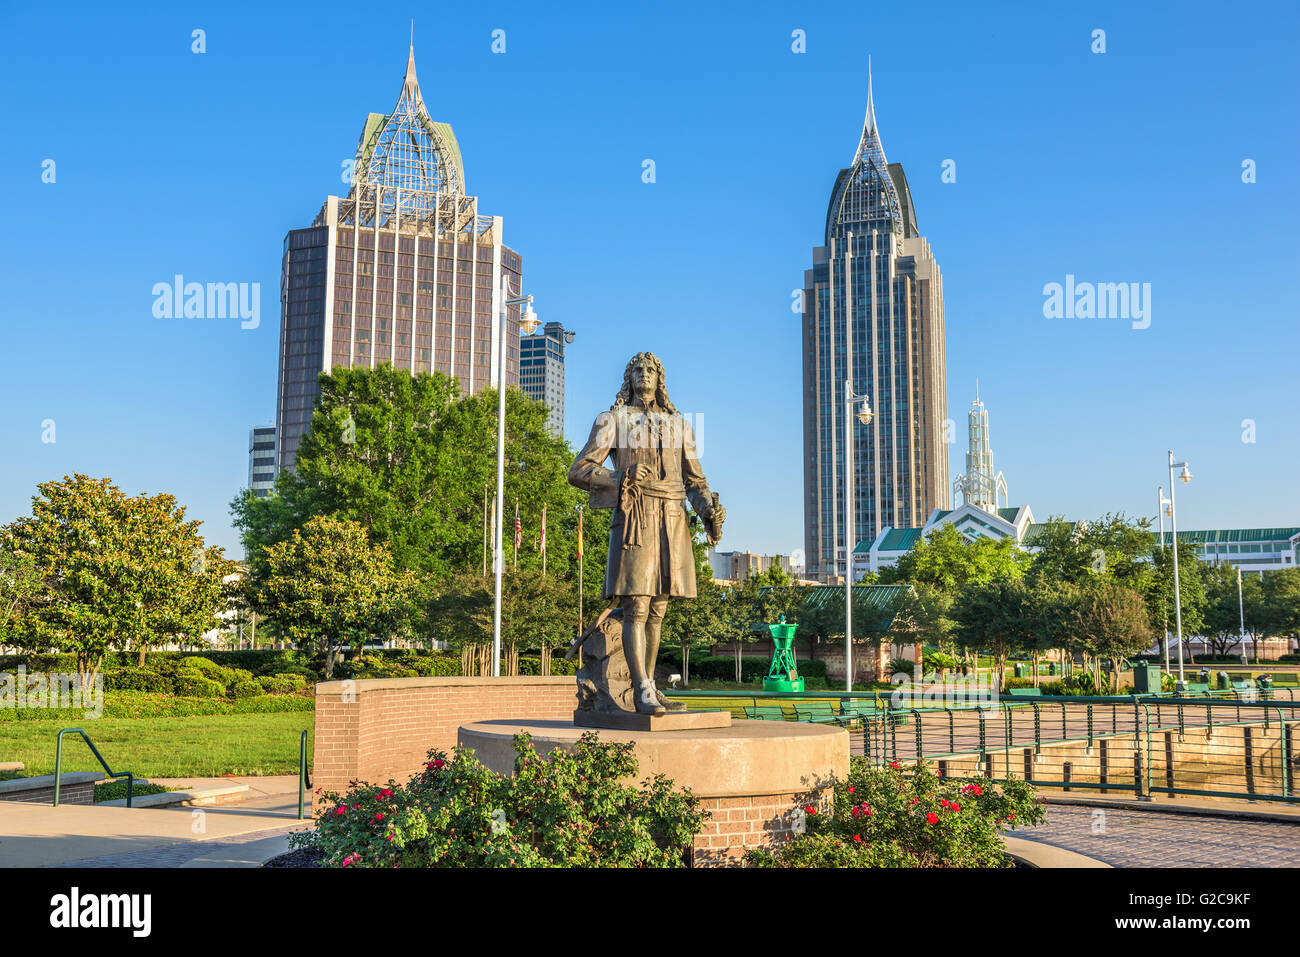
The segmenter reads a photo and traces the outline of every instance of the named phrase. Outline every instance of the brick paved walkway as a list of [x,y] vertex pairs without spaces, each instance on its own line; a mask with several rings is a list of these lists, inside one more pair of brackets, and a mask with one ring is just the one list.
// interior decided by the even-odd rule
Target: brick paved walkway
[[1119,867],[1300,867],[1300,824],[1195,816],[1105,808],[1052,806],[1047,808],[1047,823],[1039,827],[1009,832],[1015,836],[1065,848]]

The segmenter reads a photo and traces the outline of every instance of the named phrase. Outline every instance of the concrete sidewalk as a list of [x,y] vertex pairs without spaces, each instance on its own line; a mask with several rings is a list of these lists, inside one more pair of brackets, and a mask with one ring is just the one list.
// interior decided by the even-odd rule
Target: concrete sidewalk
[[[244,785],[248,787],[245,802],[266,797],[292,795],[296,803],[298,788],[298,775],[254,776],[187,777],[183,778],[149,778],[150,783],[160,785],[173,790],[186,790],[218,788],[234,785]],[[309,788],[305,794],[309,805],[311,793]]]
[[[239,844],[266,837],[280,836],[310,825],[310,819],[297,821],[297,776],[287,776],[293,783],[292,793],[263,793],[238,804],[210,807],[138,808],[9,803],[0,808],[0,867],[81,866],[186,866],[190,860],[213,856],[214,845]],[[215,780],[229,784],[233,779],[223,778]]]

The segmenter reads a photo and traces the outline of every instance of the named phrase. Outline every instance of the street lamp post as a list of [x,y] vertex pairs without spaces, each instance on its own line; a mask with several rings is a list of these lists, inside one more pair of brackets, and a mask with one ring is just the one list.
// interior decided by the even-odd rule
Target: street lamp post
[[1177,541],[1176,512],[1174,478],[1174,469],[1180,466],[1182,470],[1179,477],[1184,484],[1189,483],[1192,477],[1187,462],[1174,462],[1174,454],[1171,449],[1168,453],[1168,462],[1170,481],[1169,513],[1171,520],[1171,543],[1173,551],[1176,621],[1179,669],[1177,690],[1186,690],[1182,641],[1180,581]]
[[[854,533],[854,508],[855,482],[853,456],[853,423],[855,418],[864,425],[868,425],[874,417],[867,396],[854,394],[851,379],[845,379],[845,537],[846,559],[845,610],[845,642],[846,692],[851,693],[853,673],[851,645],[852,635],[852,588],[854,576],[854,551],[856,543]],[[854,413],[853,406],[860,403],[858,410]]]
[[[1158,507],[1159,535],[1160,549],[1164,550],[1164,521],[1165,507],[1170,501],[1163,496],[1163,487],[1158,487]],[[1167,610],[1164,615],[1165,634],[1164,645],[1164,671],[1168,674],[1171,670],[1170,666],[1169,631],[1167,625]]]
[[504,480],[507,345],[508,335],[508,308],[513,305],[525,305],[520,321],[520,328],[526,335],[535,330],[539,322],[532,308],[532,295],[511,298],[509,277],[502,276],[501,303],[499,315],[499,334],[500,344],[497,377],[498,398],[497,491],[493,550],[494,592],[492,677],[500,677],[502,589],[504,558],[503,548]]

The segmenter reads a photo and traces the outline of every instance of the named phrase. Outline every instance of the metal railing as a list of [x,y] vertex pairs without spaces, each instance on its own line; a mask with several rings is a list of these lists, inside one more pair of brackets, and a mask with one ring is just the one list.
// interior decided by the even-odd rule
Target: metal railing
[[77,733],[81,736],[110,779],[125,777],[127,781],[127,788],[126,807],[132,807],[134,782],[135,776],[130,772],[114,772],[107,763],[83,729],[78,728],[60,729],[56,739],[56,757],[54,775],[54,783],[53,806],[58,806],[60,802],[61,784],[61,760],[63,735],[71,733]]
[[668,696],[686,701],[693,707],[727,707],[736,718],[757,717],[835,723],[849,729],[852,754],[874,763],[930,761],[947,776],[1019,777],[1038,786],[1068,790],[1125,791],[1141,796],[1176,794],[1299,803],[1295,766],[1300,762],[1300,702],[1275,690],[1250,693],[1245,688],[1215,697],[1163,694],[1120,696],[1024,697],[957,701],[935,707],[920,696],[850,693],[758,694],[730,692],[673,692]]
[[304,819],[305,813],[305,794],[309,783],[307,775],[307,737],[308,733],[305,729],[301,732],[300,743],[300,762],[298,786],[298,819]]

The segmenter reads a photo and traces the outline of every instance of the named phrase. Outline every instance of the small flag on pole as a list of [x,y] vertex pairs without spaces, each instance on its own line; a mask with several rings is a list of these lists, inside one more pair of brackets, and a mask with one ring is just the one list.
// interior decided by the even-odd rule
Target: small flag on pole
[[514,545],[516,551],[519,547],[522,539],[522,528],[517,504],[516,514]]

